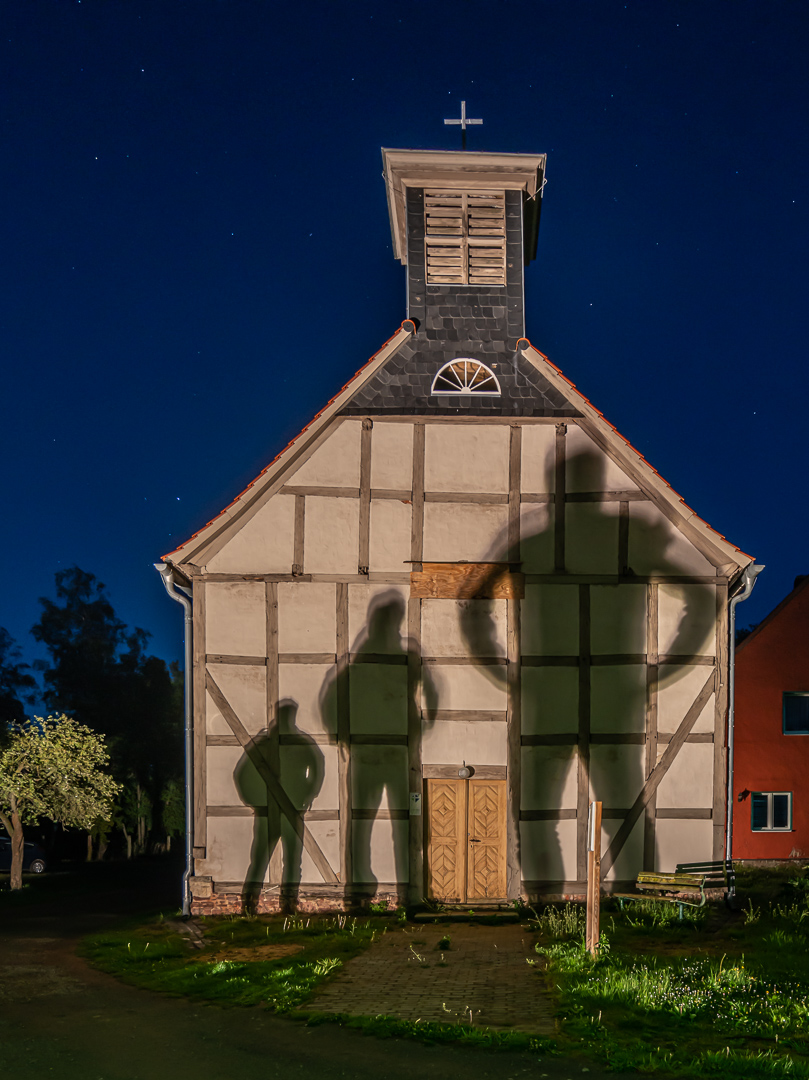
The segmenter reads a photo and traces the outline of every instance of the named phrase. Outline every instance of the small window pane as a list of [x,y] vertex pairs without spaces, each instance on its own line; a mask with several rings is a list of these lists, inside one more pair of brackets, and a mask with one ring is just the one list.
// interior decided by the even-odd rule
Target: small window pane
[[784,692],[783,697],[783,730],[785,734],[809,734],[809,694],[789,692]]
[[773,829],[788,829],[790,824],[789,819],[789,794],[773,794]]
[[758,793],[753,793],[751,798],[752,810],[752,830],[765,830],[768,826],[768,798],[766,794]]

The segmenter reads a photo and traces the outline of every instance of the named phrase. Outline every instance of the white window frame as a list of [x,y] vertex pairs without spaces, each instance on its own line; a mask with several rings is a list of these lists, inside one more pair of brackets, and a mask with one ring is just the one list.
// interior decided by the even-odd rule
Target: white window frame
[[[443,365],[436,374],[431,385],[431,395],[497,397],[501,396],[500,384],[492,369],[478,360],[461,356]],[[475,389],[475,382],[491,385],[492,380],[496,389]],[[450,387],[438,385],[440,380],[449,383],[458,384]],[[462,374],[455,370],[460,365],[465,365]]]
[[[776,792],[762,792],[751,792],[751,831],[758,832],[791,832],[793,827],[793,793],[784,791]],[[786,796],[788,800],[788,825],[776,827],[772,826],[773,816],[773,799],[775,795]],[[767,825],[756,829],[752,824],[753,800],[756,796],[763,796],[767,798]]]

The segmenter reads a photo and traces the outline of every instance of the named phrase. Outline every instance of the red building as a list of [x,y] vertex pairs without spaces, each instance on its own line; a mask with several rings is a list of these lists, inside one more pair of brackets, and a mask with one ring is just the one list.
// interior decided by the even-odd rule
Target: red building
[[736,648],[736,695],[734,788],[733,857],[737,859],[770,859],[809,858],[809,632],[809,576],[797,577],[793,591]]

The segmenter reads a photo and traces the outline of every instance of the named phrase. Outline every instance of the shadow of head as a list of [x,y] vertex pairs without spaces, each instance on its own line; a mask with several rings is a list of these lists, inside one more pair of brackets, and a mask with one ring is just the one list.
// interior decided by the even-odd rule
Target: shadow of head
[[403,652],[402,631],[406,610],[405,601],[401,594],[394,590],[388,590],[372,598],[367,610],[364,648],[371,652]]

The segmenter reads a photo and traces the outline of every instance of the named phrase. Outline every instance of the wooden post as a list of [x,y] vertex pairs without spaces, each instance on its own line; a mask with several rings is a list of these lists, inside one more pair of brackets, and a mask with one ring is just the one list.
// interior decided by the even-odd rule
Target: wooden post
[[594,958],[597,954],[600,936],[600,891],[601,863],[601,829],[602,803],[598,801],[590,803],[588,827],[587,901],[586,914],[586,949]]

